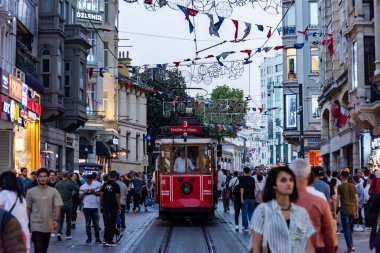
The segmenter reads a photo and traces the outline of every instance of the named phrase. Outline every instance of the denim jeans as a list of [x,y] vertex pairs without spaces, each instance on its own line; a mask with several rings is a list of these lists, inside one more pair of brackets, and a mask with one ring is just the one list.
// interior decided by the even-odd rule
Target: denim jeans
[[116,229],[116,224],[117,210],[103,210],[103,214],[105,221],[106,225],[104,233],[104,236],[106,243],[112,243],[113,241],[114,236],[120,232]]
[[249,225],[249,223],[251,219],[253,214],[254,208],[255,203],[253,199],[245,199],[244,202],[241,207],[242,215],[242,224],[244,229],[247,229]]
[[348,250],[352,249],[353,245],[353,240],[352,235],[351,224],[353,223],[354,217],[353,215],[346,214],[342,212],[341,213],[341,219],[343,230],[344,236]]
[[47,253],[49,244],[50,238],[51,233],[47,233],[34,231],[32,233],[32,240],[34,244],[35,252],[36,253]]
[[83,208],[84,216],[85,216],[86,226],[87,239],[90,241],[92,240],[91,229],[91,221],[94,226],[96,240],[97,239],[101,240],[100,239],[99,234],[99,213],[98,208]]
[[58,234],[62,234],[64,220],[66,216],[66,236],[71,236],[71,227],[72,211],[72,207],[69,208],[61,208],[61,210],[59,220],[59,225]]
[[120,215],[117,216],[116,221],[116,226],[118,229],[123,228],[125,228],[126,227],[125,222],[125,217],[126,205],[121,204],[121,211]]

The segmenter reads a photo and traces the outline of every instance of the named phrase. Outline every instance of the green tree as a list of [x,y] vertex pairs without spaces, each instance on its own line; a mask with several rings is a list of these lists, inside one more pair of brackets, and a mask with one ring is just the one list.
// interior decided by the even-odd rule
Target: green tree
[[[155,95],[150,91],[147,96],[147,121],[148,127],[147,132],[153,136],[152,140],[148,148],[148,154],[151,159],[152,157],[155,139],[161,132],[161,127],[168,125],[174,120],[176,120],[176,115],[173,113],[164,117],[163,112],[163,103],[172,101],[176,96],[180,96],[180,100],[184,100],[188,97],[185,91],[186,86],[183,78],[178,71],[162,71],[161,69],[151,68],[139,74],[138,79],[135,75],[132,79],[137,79],[142,80],[157,91]],[[154,164],[154,161],[150,160],[150,164]],[[150,170],[154,169],[150,165]]]
[[238,89],[234,88],[230,88],[230,87],[224,84],[225,85],[219,86],[212,90],[211,97],[212,100],[221,99],[241,100],[243,103],[244,95],[243,90]]

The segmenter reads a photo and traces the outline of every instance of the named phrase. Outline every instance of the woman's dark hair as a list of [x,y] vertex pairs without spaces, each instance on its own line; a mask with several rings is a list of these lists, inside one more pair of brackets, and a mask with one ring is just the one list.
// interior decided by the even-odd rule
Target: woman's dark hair
[[257,176],[257,181],[261,182],[263,180],[263,176],[260,174],[258,175]]
[[22,203],[23,199],[23,193],[21,189],[20,188],[17,177],[16,176],[13,172],[9,171],[5,171],[7,172],[3,172],[0,176],[0,186],[2,190],[7,190],[11,191],[16,192],[21,203]]
[[332,178],[330,182],[333,187],[335,187],[337,183],[337,179],[336,178]]
[[272,187],[276,186],[276,182],[277,178],[280,173],[280,172],[284,172],[290,175],[291,175],[292,179],[293,179],[294,185],[293,191],[290,196],[290,200],[291,202],[295,202],[298,198],[298,194],[296,184],[296,179],[294,174],[292,170],[291,170],[286,166],[282,166],[284,167],[278,167],[270,170],[268,174],[266,182],[263,193],[263,201],[266,202],[270,201],[275,198],[276,193],[276,189]]
[[81,185],[81,183],[79,173],[76,172],[72,174],[72,176],[75,175],[77,176],[76,181],[77,184],[80,185]]

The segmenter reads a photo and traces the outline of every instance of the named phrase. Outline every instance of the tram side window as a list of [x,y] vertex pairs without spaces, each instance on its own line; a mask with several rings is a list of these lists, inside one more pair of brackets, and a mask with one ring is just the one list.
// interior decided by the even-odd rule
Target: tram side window
[[208,145],[202,145],[201,148],[201,158],[202,166],[201,166],[203,170],[202,169],[202,173],[210,173],[211,171],[211,166],[212,168],[211,161],[212,151]]
[[170,173],[171,171],[172,162],[172,158],[171,154],[172,154],[171,150],[171,146],[169,145],[162,145],[161,148],[161,172],[166,173]]
[[199,173],[201,172],[203,167],[202,164],[202,160],[200,155],[199,154],[200,149],[199,146],[187,146],[187,155],[188,159],[187,164],[188,162],[187,171],[189,173]]

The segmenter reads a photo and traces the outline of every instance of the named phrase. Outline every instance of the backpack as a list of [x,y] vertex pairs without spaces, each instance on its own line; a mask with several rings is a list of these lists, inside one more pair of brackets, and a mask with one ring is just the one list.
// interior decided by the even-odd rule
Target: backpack
[[259,185],[257,182],[256,186],[258,190],[255,194],[255,202],[260,203],[264,202],[263,201],[263,189],[260,189]]
[[240,199],[240,187],[237,187],[240,185],[236,183],[240,180],[237,179],[232,186],[232,199],[235,201],[239,199]]
[[3,230],[8,222],[13,216],[9,212],[4,209],[0,208],[0,235],[3,235]]
[[368,183],[368,182],[364,177],[360,177],[363,179],[363,189],[365,189]]

